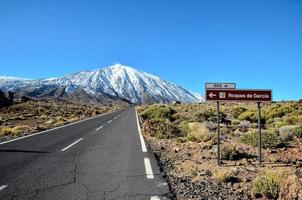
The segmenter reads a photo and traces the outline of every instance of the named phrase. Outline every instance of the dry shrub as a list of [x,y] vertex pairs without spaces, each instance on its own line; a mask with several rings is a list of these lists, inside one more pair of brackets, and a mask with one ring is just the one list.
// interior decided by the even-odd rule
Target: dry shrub
[[225,169],[218,169],[214,171],[213,174],[213,178],[219,183],[226,182],[230,181],[233,176],[233,172],[231,170]]
[[239,127],[239,130],[243,132],[247,132],[249,129],[250,127],[251,129],[251,125],[252,125],[250,121],[244,120],[245,121],[241,121],[238,127]]
[[284,126],[279,129],[279,134],[280,138],[283,142],[287,142],[292,141],[294,133],[293,132],[294,127],[286,126]]
[[235,160],[241,157],[239,156],[241,155],[239,151],[235,145],[230,144],[226,144],[222,146],[221,153],[221,158],[225,160]]
[[196,142],[206,142],[210,140],[214,137],[214,134],[207,129],[203,123],[195,122],[191,123],[187,123],[187,137],[189,141]]

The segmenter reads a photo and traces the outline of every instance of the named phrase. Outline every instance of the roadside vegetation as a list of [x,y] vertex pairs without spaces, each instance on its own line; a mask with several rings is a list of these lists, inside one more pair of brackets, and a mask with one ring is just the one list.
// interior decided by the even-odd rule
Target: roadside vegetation
[[116,110],[124,106],[122,105],[81,105],[63,101],[50,101],[44,100],[38,101],[30,100],[30,101],[19,103],[0,109],[0,140],[6,139],[13,138],[41,131],[71,123],[72,122],[78,121],[88,117],[92,117],[103,113]]
[[[199,104],[151,105],[139,107],[143,133],[160,160],[160,164],[165,171],[172,188],[178,199],[199,199],[204,195],[211,195],[211,191],[218,192],[222,198],[231,199],[253,199],[257,198],[268,199],[302,199],[302,175],[301,171],[302,165],[302,102],[277,102],[273,103],[263,104],[262,111],[262,124],[263,160],[265,165],[268,169],[264,170],[258,166],[257,155],[258,136],[257,127],[257,110],[255,104],[232,103],[221,105],[221,156],[223,163],[222,167],[217,167],[216,152],[217,141],[216,132],[216,104]],[[285,176],[290,177],[291,182],[282,178]],[[209,192],[207,193],[201,192],[200,187]]]

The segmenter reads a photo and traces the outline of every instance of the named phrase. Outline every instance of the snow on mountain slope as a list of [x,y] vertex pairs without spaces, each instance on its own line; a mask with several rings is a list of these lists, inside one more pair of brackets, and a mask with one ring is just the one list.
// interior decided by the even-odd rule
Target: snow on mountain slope
[[52,85],[62,86],[66,86],[65,91],[68,93],[73,91],[79,87],[84,89],[89,95],[96,96],[103,94],[114,96],[125,99],[134,103],[156,102],[163,103],[178,101],[187,103],[204,101],[200,95],[192,93],[185,89],[170,82],[160,79],[160,78],[144,72],[139,71],[130,67],[117,64],[110,67],[96,70],[74,73],[61,78],[56,78],[36,80],[12,79],[7,79],[0,77],[0,89],[11,90],[17,90],[23,87],[30,85],[35,88]]
[[32,83],[32,80],[16,77],[4,76],[0,76],[0,88],[1,90],[10,91],[14,91],[20,88],[24,87],[29,84]]

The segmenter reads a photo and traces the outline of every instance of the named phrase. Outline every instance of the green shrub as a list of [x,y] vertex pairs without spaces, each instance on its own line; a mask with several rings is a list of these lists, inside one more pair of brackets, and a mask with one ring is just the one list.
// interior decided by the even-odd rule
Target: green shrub
[[173,116],[176,112],[177,111],[173,110],[170,106],[164,105],[154,105],[150,106],[145,110],[141,113],[141,116],[144,120],[149,119],[157,119],[155,120],[163,119],[167,119],[172,122],[173,121],[175,120]]
[[178,127],[172,123],[168,121],[155,121],[155,123],[153,123],[153,127],[154,126],[156,130],[156,134],[155,137],[159,139],[168,139],[182,136],[180,131]]
[[294,131],[294,135],[300,138],[302,138],[302,126],[295,128]]
[[252,132],[244,134],[241,138],[241,142],[243,142],[245,144],[252,146],[257,146],[258,142],[258,132]]
[[278,119],[274,121],[271,125],[271,127],[276,128],[281,128],[281,127],[286,125],[285,122],[284,122],[280,119]]
[[255,178],[252,182],[252,188],[254,195],[259,195],[259,194],[271,199],[277,199],[280,189],[281,181],[281,177],[280,173],[268,170],[269,171],[266,171],[264,175],[261,175]]
[[199,111],[195,111],[190,121],[195,122],[203,122],[209,120],[212,116],[212,112],[210,110],[206,109],[203,109]]
[[247,110],[246,108],[242,107],[236,107],[232,109],[232,114],[235,119],[237,119],[239,116],[240,115]]
[[207,129],[204,124],[198,122],[195,122],[191,123],[187,123],[186,128],[187,134],[187,138],[189,141],[196,142],[202,142],[200,141],[206,142],[210,140],[214,137],[214,134]]
[[289,115],[284,118],[284,123],[287,125],[296,125],[302,123],[302,116],[296,115],[292,115],[294,114],[290,115]]
[[192,177],[196,177],[198,175],[196,167],[195,169],[191,169],[191,175]]
[[252,122],[257,122],[258,118],[257,120],[257,115],[256,110],[248,110],[244,112],[239,115],[238,118],[241,122],[242,121],[246,120]]
[[[223,112],[221,111],[219,114],[221,124],[222,122],[223,124],[226,120],[227,115]],[[216,113],[212,115],[209,119],[209,121],[216,122],[217,122],[217,117]]]
[[[282,142],[277,134],[271,132],[263,131],[262,134],[262,147],[265,148],[273,148],[282,146],[283,143]],[[244,134],[241,139],[241,143],[242,142],[245,144],[256,147],[258,144],[258,140],[259,136],[258,132],[249,132],[251,133]]]
[[263,136],[262,140],[262,144],[263,148],[274,148],[283,146],[283,143],[278,135],[278,134],[270,132],[263,132],[262,136]]

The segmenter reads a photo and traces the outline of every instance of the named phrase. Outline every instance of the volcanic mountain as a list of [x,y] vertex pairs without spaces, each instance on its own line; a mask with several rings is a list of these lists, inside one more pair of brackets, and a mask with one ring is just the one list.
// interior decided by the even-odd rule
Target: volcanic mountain
[[58,78],[50,78],[35,80],[11,77],[0,76],[0,89],[4,91],[9,91],[14,92],[20,96],[22,95],[34,98],[60,98],[85,102],[99,102],[103,103],[115,101],[123,101],[134,104],[155,103],[169,103],[175,101],[186,103],[200,102],[204,100],[199,94],[193,93],[175,84],[145,72],[140,71],[128,66],[124,66],[119,64],[114,65],[106,68],[88,71],[84,71],[71,74]]

